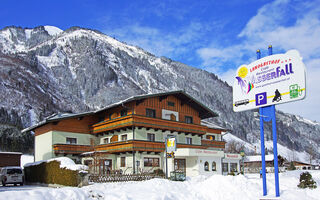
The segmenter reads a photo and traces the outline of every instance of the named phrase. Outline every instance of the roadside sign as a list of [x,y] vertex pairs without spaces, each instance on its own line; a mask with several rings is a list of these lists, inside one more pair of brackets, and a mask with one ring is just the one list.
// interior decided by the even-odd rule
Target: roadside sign
[[278,54],[265,57],[258,60],[248,65],[241,65],[237,70],[233,87],[233,110],[236,112],[244,111],[277,104],[289,102],[303,99],[306,93],[305,66],[299,53],[297,50],[291,50],[283,54]]
[[169,153],[176,151],[176,137],[172,136],[171,137],[167,137],[166,140],[166,152],[171,152]]

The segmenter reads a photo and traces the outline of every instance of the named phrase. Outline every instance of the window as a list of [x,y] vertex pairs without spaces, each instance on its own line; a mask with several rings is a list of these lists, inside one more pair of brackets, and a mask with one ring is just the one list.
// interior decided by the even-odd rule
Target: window
[[109,138],[104,138],[103,141],[104,144],[108,144],[109,142]]
[[209,163],[206,161],[204,164],[204,169],[205,171],[209,171]]
[[187,123],[192,124],[193,122],[193,118],[190,116],[185,116],[185,123]]
[[192,138],[188,137],[186,137],[186,144],[190,144],[191,146],[192,142]]
[[84,160],[84,165],[88,166],[92,166],[92,160]]
[[170,101],[168,101],[168,106],[170,106],[174,107],[175,105],[175,103]]
[[148,141],[155,141],[155,134],[149,133],[147,133],[147,137]]
[[156,118],[156,111],[152,109],[148,109],[147,107],[146,112],[146,116],[149,117]]
[[144,161],[144,167],[159,167],[159,158],[146,158],[145,156]]
[[206,138],[207,139],[213,141],[215,140],[215,136],[211,135],[207,135]]
[[112,113],[110,113],[109,116],[109,120],[113,119],[112,118]]
[[125,157],[121,157],[121,163],[120,167],[125,167]]
[[127,135],[125,134],[126,135],[121,135],[121,141],[127,141]]
[[77,144],[77,138],[71,138],[67,137],[66,140],[66,144]]
[[222,163],[222,171],[224,172],[228,172],[228,163]]
[[212,162],[212,171],[216,171],[216,162]]
[[230,163],[230,171],[233,172],[237,172],[238,171],[237,167],[237,163]]
[[123,111],[122,109],[120,113],[121,117],[126,116],[127,116],[127,109],[123,109]]

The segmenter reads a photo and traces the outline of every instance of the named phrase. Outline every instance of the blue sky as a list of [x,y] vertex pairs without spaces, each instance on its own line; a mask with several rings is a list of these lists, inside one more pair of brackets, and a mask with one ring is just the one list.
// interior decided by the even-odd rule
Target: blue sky
[[0,11],[0,28],[12,25],[31,28],[41,25],[52,25],[64,30],[72,26],[78,26],[95,29],[107,34],[127,43],[139,46],[158,56],[165,56],[177,61],[215,73],[222,79],[232,84],[236,68],[242,64],[248,64],[256,58],[255,51],[260,48],[264,56],[267,52],[267,46],[272,43],[274,53],[282,53],[294,48],[299,50],[307,67],[307,98],[302,101],[276,106],[281,110],[299,115],[320,122],[320,115],[317,111],[320,105],[320,89],[318,88],[320,73],[320,0],[310,1],[286,0],[250,0],[206,1],[202,0],[194,1],[155,1],[151,0],[141,1],[124,0],[110,1],[89,0],[85,1],[62,0],[48,1],[28,1],[2,0]]

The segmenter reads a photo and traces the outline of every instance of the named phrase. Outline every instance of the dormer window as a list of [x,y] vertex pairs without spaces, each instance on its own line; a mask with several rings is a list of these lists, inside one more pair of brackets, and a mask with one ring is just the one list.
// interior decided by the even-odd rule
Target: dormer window
[[175,105],[175,103],[170,101],[166,102],[168,103],[168,106],[170,106],[174,107]]

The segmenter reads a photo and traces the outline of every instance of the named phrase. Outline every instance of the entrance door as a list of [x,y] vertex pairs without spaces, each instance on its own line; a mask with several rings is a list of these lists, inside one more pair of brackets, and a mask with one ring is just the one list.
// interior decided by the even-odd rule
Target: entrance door
[[112,169],[112,160],[110,159],[101,159],[100,161],[99,174],[102,175],[110,174],[110,172]]
[[174,162],[174,167],[175,171],[180,171],[186,173],[186,160],[184,159],[175,159]]

